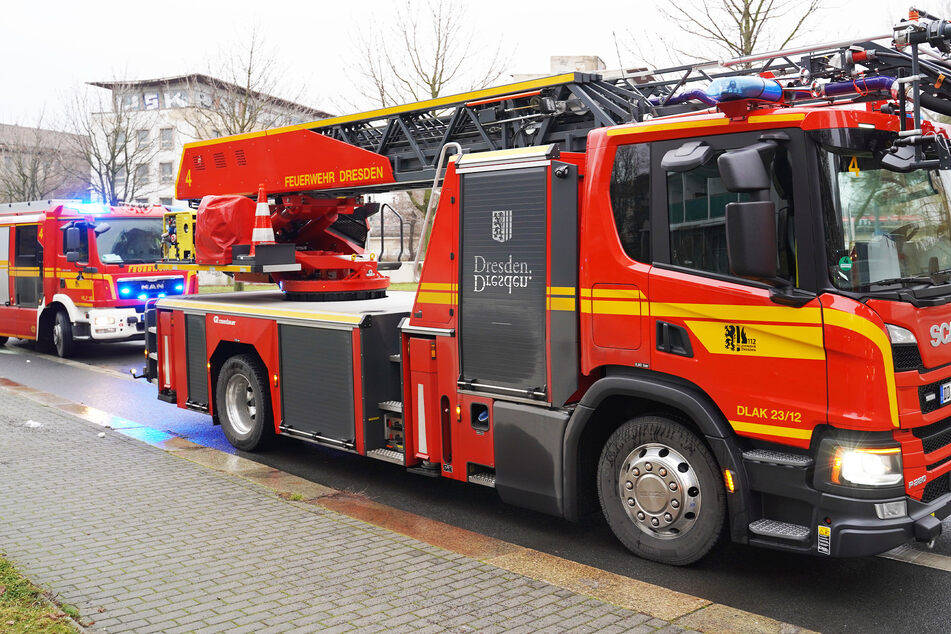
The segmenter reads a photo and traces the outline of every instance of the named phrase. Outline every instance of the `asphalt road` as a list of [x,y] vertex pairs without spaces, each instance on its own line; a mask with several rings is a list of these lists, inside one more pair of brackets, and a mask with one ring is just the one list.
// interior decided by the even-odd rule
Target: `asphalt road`
[[[940,569],[877,557],[844,560],[799,556],[725,543],[701,562],[683,569],[643,561],[627,553],[598,516],[577,524],[502,504],[492,489],[409,474],[397,466],[291,440],[283,440],[267,453],[242,455],[331,487],[360,492],[382,503],[609,571],[709,599],[724,604],[824,632],[942,632],[951,628],[951,603],[947,598],[951,585],[951,573]],[[154,386],[120,375],[142,364],[142,343],[80,346],[75,361],[64,363],[34,351],[31,344],[14,340],[0,351],[0,377],[5,377],[189,439],[194,442],[236,453],[207,415],[182,410],[156,400]],[[951,517],[929,559],[951,569]]]

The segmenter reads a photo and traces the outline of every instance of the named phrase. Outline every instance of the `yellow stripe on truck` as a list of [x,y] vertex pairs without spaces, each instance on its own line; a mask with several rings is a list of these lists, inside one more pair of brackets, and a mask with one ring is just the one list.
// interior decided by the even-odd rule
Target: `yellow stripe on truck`
[[887,394],[891,421],[894,427],[899,427],[900,423],[898,414],[897,393],[893,368],[893,360],[891,343],[885,332],[868,320],[860,316],[828,308],[824,312],[824,318],[827,325],[839,327],[860,334],[873,342],[879,349],[883,359]]
[[803,440],[811,439],[813,429],[807,429],[784,427],[779,426],[741,421],[730,420],[729,422],[735,431],[741,433],[756,434],[784,438]]

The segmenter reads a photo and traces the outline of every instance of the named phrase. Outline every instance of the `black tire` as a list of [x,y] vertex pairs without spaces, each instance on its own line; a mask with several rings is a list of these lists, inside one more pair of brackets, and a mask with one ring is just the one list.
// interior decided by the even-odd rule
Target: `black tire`
[[72,331],[72,325],[67,313],[62,310],[60,310],[56,313],[52,328],[52,341],[54,349],[57,355],[62,358],[67,358],[72,355],[75,347],[75,342]]
[[215,410],[219,418],[224,433],[230,444],[240,450],[249,452],[266,448],[274,438],[273,417],[266,371],[262,368],[260,363],[253,355],[238,355],[228,359],[221,369],[216,385]]
[[5,336],[0,336],[0,346],[3,346],[8,342],[9,338]]
[[647,416],[628,421],[616,430],[605,444],[598,465],[597,484],[603,513],[614,534],[630,551],[643,558],[673,565],[687,565],[700,559],[712,549],[722,533],[725,514],[725,493],[717,465],[709,451],[699,438],[683,424],[659,416]]

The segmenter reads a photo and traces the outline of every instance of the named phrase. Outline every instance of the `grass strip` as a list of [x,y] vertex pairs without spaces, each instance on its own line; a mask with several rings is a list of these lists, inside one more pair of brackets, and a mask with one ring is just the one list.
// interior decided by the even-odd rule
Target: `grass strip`
[[18,573],[11,563],[0,554],[0,631],[9,634],[75,634],[77,630],[70,619],[79,619],[78,609],[68,605],[56,605],[51,599],[49,595]]

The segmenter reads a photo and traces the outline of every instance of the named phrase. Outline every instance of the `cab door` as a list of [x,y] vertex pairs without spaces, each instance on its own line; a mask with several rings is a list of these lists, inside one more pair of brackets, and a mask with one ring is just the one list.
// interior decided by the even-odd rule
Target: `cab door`
[[801,265],[812,239],[796,239],[809,225],[806,187],[794,165],[803,165],[805,148],[801,133],[794,129],[766,162],[773,181],[771,196],[777,207],[777,235],[762,238],[778,241],[781,276],[791,285],[803,291],[801,300],[793,302],[777,297],[772,285],[737,277],[731,274],[727,255],[725,209],[727,203],[744,200],[743,195],[725,191],[715,159],[725,151],[755,144],[763,132],[708,137],[702,141],[712,149],[706,162],[688,169],[682,165],[666,171],[661,164],[667,152],[688,152],[687,139],[657,142],[651,148],[651,208],[654,263],[649,277],[651,369],[688,379],[712,398],[738,434],[807,447],[813,427],[826,421],[826,371],[820,304]]
[[10,334],[30,338],[36,338],[37,316],[37,309],[43,302],[43,248],[39,241],[39,224],[26,224],[13,226],[13,260],[11,269],[12,287],[10,329]]
[[[10,274],[10,226],[0,226],[0,306],[8,306],[10,299],[10,289],[11,285]],[[3,319],[0,319],[1,324]]]

